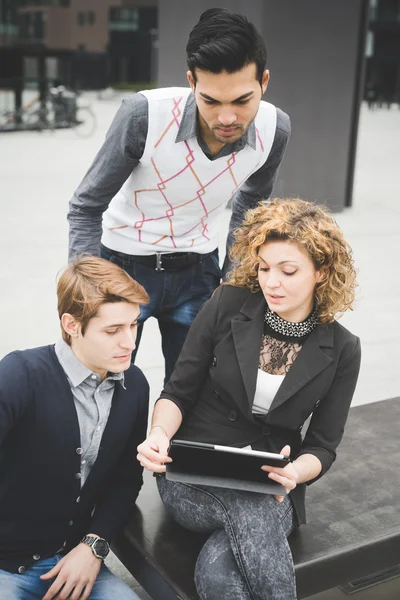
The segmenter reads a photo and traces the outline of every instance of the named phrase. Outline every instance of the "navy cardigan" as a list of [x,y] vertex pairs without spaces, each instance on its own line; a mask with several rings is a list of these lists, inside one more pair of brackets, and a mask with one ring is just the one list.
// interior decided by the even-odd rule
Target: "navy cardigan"
[[13,352],[0,361],[0,569],[17,572],[20,567],[26,568],[36,560],[53,555],[62,547],[67,551],[73,548],[87,532],[94,533],[110,541],[126,521],[142,485],[142,468],[136,459],[136,446],[146,438],[149,386],[142,372],[133,365],[125,372],[125,391],[120,384],[115,387],[110,415],[101,441],[98,457],[82,489],[79,481],[80,457],[77,450],[80,446],[80,431],[73,398],[68,381],[51,345],[28,350]]

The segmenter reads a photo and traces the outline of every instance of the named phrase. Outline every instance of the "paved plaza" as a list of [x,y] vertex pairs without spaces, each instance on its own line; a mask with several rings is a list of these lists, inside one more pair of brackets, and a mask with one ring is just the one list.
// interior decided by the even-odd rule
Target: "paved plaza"
[[[58,271],[66,264],[68,230],[66,216],[69,199],[99,148],[120,102],[120,95],[101,101],[94,95],[88,95],[97,116],[98,124],[95,134],[87,139],[80,139],[71,131],[41,132],[24,132],[0,134],[0,198],[2,213],[0,224],[0,276],[1,288],[0,301],[1,317],[0,358],[10,350],[49,344],[59,337],[59,326],[56,309],[55,282]],[[361,112],[355,179],[353,207],[335,216],[354,250],[355,261],[359,271],[359,285],[355,311],[344,316],[341,322],[361,338],[363,355],[360,377],[353,404],[368,403],[400,395],[400,368],[396,358],[400,329],[398,311],[400,296],[400,112],[397,108],[368,111],[364,105]],[[152,401],[157,397],[162,387],[163,361],[157,322],[152,318],[145,326],[137,361],[150,382]],[[222,257],[229,218],[228,209],[222,218],[220,248]]]

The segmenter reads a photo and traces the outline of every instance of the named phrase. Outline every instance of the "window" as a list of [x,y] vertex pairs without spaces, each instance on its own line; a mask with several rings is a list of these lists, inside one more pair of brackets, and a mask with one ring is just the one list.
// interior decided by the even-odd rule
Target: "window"
[[45,20],[44,16],[42,12],[28,12],[20,14],[20,34],[22,38],[30,39],[41,40],[45,37]]
[[17,7],[10,2],[5,1],[0,0],[0,36],[4,35],[6,38],[15,37],[19,34],[18,26],[18,20]]
[[77,15],[77,21],[79,25],[80,26],[91,25],[95,24],[96,16],[94,11],[89,11],[87,12],[79,12]]
[[138,31],[139,27],[139,10],[135,8],[111,8],[109,14],[109,29],[112,31]]
[[377,10],[377,4],[378,0],[370,0],[369,13],[370,20],[372,21],[376,20]]
[[400,0],[379,0],[377,8],[377,19],[385,21],[400,21]]

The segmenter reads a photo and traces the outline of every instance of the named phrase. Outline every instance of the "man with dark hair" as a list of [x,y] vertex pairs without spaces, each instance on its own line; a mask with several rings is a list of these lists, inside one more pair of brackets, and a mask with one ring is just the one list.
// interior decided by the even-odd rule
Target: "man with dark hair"
[[[171,374],[189,328],[200,307],[219,284],[221,276],[218,257],[219,217],[229,200],[233,197],[233,208],[227,245],[229,250],[232,240],[232,230],[240,225],[246,212],[261,200],[270,197],[290,134],[290,118],[271,104],[261,100],[269,82],[269,72],[266,68],[267,53],[264,41],[253,25],[245,17],[223,9],[210,9],[204,13],[190,34],[187,46],[188,79],[190,88],[165,88],[140,92],[134,98],[124,101],[111,126],[104,144],[71,200],[68,218],[70,223],[70,256],[84,252],[98,254],[120,265],[145,287],[151,300],[141,313],[138,337],[139,342],[143,323],[150,315],[158,318],[166,367],[166,380]],[[227,257],[223,270],[225,275],[230,266]]]
[[136,459],[136,447],[146,436],[149,388],[143,373],[131,363],[131,353],[134,348],[140,307],[149,300],[145,290],[118,266],[98,257],[89,256],[78,260],[64,271],[57,285],[58,307],[62,336],[55,344],[11,353],[0,360],[0,600],[139,600],[136,593],[109,571],[103,562],[109,552],[109,544],[128,518],[142,484],[142,469]]

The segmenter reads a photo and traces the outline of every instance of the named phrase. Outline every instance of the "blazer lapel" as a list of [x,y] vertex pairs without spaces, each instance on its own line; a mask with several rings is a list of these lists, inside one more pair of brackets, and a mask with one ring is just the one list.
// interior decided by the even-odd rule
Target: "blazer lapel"
[[308,337],[305,342],[298,356],[285,377],[271,405],[270,410],[271,411],[281,405],[291,397],[322,371],[330,365],[333,359],[322,350],[322,347],[333,347],[333,333],[331,327],[324,325],[318,325]]
[[[264,311],[266,303],[263,295],[259,292],[248,297],[241,309],[241,315],[232,319],[231,325],[234,345],[250,409],[253,403],[255,393],[263,327]],[[242,315],[245,315],[248,319],[244,320]]]

